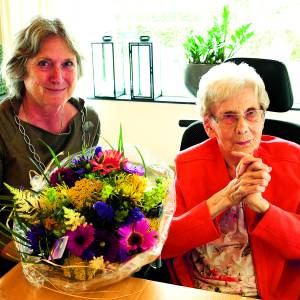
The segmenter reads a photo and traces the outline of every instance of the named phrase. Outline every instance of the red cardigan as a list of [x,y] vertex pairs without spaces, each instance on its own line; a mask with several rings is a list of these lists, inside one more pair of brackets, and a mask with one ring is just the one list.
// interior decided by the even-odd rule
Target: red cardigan
[[[246,208],[245,213],[252,251],[258,289],[260,297],[265,300],[300,300],[300,145],[269,136],[263,136],[259,149],[255,152],[255,156],[261,157],[266,164],[272,167],[271,175],[272,179],[263,195],[271,204],[270,209],[262,216]],[[169,261],[169,267],[174,282],[186,286],[193,287],[192,279],[188,271],[189,266],[184,254],[190,250],[218,238],[220,233],[217,225],[220,215],[214,221],[210,216],[206,202],[209,197],[226,186],[230,180],[225,164],[217,143],[216,139],[210,139],[202,143],[180,152],[176,159],[176,189],[177,207],[162,254],[162,258],[174,258]]]

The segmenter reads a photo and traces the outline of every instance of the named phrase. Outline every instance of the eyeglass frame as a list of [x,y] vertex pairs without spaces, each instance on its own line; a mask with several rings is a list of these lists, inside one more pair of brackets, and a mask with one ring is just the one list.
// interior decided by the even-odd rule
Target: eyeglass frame
[[[240,113],[230,113],[232,112],[227,113],[223,113],[221,117],[218,117],[212,114],[211,113],[211,118],[213,118],[216,122],[216,123],[227,126],[236,126],[241,117],[242,116],[247,123],[250,124],[256,124],[258,123],[265,118],[265,110],[263,109],[251,109],[246,111],[242,114]],[[260,112],[260,116],[261,118],[260,120],[252,121],[247,119],[247,114],[254,111],[258,112]],[[223,122],[225,120],[220,118],[223,118],[224,116],[225,115],[235,116],[235,121],[231,124],[227,124]]]

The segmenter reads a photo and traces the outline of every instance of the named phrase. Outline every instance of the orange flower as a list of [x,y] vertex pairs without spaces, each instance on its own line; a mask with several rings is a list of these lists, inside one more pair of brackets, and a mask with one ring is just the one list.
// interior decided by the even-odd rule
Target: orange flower
[[104,151],[99,153],[99,156],[95,159],[91,161],[91,163],[93,167],[93,172],[99,171],[101,175],[105,175],[115,170],[120,170],[120,167],[121,163],[125,166],[128,160],[127,158],[123,158],[123,153],[119,151],[115,150],[106,150]]
[[49,217],[45,219],[44,223],[44,227],[48,230],[50,231],[55,226],[52,226],[56,223],[55,220]]

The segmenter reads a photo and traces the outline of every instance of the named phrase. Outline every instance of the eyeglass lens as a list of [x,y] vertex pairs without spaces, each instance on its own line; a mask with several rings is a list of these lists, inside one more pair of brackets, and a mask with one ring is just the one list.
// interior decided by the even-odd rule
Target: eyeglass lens
[[[248,110],[250,111],[246,111],[243,115],[244,119],[250,122],[255,123],[253,122],[258,122],[262,119],[263,115],[263,110]],[[231,125],[237,123],[241,116],[241,114],[231,113],[225,113],[219,118],[217,118],[219,121],[227,125]]]

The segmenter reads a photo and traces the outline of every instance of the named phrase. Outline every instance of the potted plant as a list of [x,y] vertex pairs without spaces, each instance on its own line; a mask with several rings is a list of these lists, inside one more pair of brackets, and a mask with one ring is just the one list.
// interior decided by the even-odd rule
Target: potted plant
[[221,63],[235,54],[241,47],[245,43],[254,35],[254,31],[249,31],[251,23],[246,24],[239,27],[233,33],[229,33],[230,13],[229,7],[226,4],[223,8],[222,19],[220,24],[215,16],[214,18],[214,24],[207,32],[206,36],[196,34],[191,30],[183,44],[185,51],[185,55],[188,61],[185,71],[185,84],[188,90],[196,97],[199,81],[202,75],[208,71],[213,66]]

